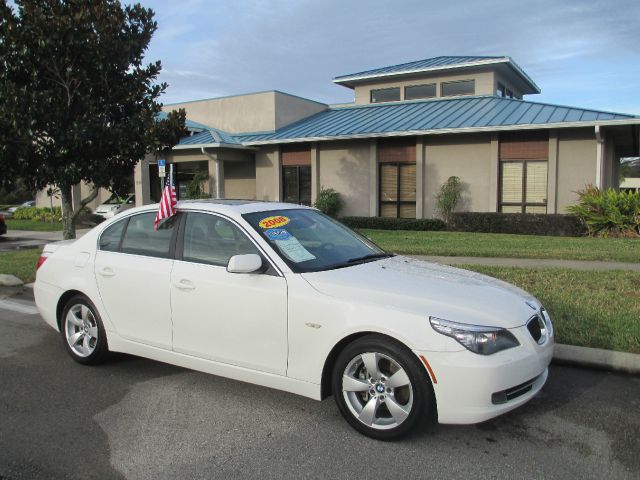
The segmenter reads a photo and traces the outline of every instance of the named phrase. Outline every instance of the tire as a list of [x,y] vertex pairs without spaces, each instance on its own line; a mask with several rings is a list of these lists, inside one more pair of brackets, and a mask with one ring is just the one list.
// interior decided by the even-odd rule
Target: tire
[[334,364],[332,379],[333,394],[339,410],[348,423],[359,432],[369,437],[380,440],[393,440],[406,435],[431,419],[435,408],[435,399],[431,382],[424,368],[409,348],[387,337],[380,335],[367,335],[354,341],[341,351]]
[[105,361],[109,353],[105,330],[100,316],[92,302],[86,297],[82,295],[76,295],[67,302],[63,311],[60,324],[60,331],[63,342],[70,356],[79,363],[86,365],[95,365]]

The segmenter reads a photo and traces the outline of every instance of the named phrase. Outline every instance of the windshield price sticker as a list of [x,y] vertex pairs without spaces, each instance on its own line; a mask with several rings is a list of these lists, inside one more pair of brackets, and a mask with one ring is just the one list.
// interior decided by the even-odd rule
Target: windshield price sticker
[[302,262],[316,259],[316,257],[312,254],[293,236],[290,235],[286,240],[277,240],[276,244],[280,251],[292,261],[296,263],[300,263]]
[[265,235],[272,241],[280,241],[289,239],[292,236],[289,232],[283,229],[272,228],[265,231]]
[[259,226],[264,229],[270,229],[280,227],[287,225],[290,221],[289,217],[281,216],[273,216],[262,219],[259,223]]

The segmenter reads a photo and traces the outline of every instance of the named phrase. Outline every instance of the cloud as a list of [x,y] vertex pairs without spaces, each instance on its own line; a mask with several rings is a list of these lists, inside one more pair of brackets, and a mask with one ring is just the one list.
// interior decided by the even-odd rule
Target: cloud
[[[589,97],[607,97],[597,103],[616,105],[624,104],[617,90],[619,82],[638,88],[640,82],[636,65],[640,64],[640,29],[636,26],[640,13],[640,2],[633,0],[604,1],[598,0],[545,0],[525,2],[498,0],[488,3],[475,0],[442,2],[414,0],[392,2],[381,0],[313,0],[211,1],[192,0],[178,2],[142,1],[157,11],[159,29],[149,54],[162,59],[165,69],[161,78],[171,84],[165,100],[178,100],[272,89],[278,89],[326,102],[352,101],[353,91],[331,84],[332,76],[441,55],[509,55],[533,77],[543,90],[540,100],[565,98],[569,104],[578,89],[583,97],[577,104],[589,106]],[[597,79],[605,71],[616,84],[601,92],[607,83]],[[177,71],[196,72],[178,77]]]

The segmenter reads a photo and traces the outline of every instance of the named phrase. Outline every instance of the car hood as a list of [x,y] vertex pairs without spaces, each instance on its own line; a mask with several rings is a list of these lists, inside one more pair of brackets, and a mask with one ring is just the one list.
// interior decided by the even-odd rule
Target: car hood
[[376,304],[396,310],[404,310],[459,322],[513,328],[524,324],[541,305],[533,296],[513,285],[475,272],[401,256],[396,256],[345,268],[301,274],[313,288],[324,294],[349,301]]

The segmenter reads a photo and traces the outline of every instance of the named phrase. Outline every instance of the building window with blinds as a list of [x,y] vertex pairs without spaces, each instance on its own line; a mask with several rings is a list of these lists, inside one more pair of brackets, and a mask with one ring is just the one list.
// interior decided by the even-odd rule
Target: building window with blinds
[[547,213],[547,160],[510,160],[501,162],[500,183],[500,211],[506,213]]
[[416,164],[391,163],[380,165],[380,217],[406,218],[416,218]]
[[311,150],[308,144],[301,145],[289,145],[281,147],[282,175],[282,197],[284,202],[311,206]]
[[379,140],[377,146],[377,158],[379,166],[379,215],[383,217],[404,218],[416,218],[416,137],[402,137],[404,138],[383,139]]
[[400,101],[400,87],[393,87],[391,88],[375,89],[370,91],[370,103],[378,103],[396,101]]

